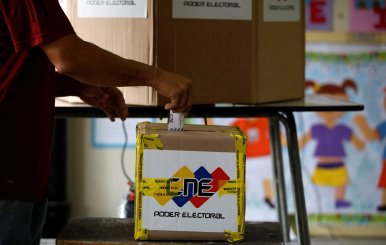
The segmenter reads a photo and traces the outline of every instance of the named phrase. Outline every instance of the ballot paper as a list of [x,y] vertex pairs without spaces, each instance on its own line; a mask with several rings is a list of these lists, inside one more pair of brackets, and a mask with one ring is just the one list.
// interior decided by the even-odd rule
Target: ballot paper
[[170,112],[168,126],[168,130],[171,131],[182,131],[184,127],[184,114],[180,113],[173,112],[172,109]]

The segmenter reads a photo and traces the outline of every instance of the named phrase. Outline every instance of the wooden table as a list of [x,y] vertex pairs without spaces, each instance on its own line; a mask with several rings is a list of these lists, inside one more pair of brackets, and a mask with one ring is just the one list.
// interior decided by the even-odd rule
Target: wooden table
[[[67,226],[61,231],[56,240],[56,245],[95,245],[108,244],[121,245],[142,244],[146,245],[165,244],[181,245],[192,244],[231,244],[225,241],[209,241],[205,242],[183,241],[134,241],[134,219],[103,218],[78,218],[69,222]],[[242,244],[266,245],[283,244],[283,241],[280,224],[276,222],[248,222],[246,225],[245,239]]]

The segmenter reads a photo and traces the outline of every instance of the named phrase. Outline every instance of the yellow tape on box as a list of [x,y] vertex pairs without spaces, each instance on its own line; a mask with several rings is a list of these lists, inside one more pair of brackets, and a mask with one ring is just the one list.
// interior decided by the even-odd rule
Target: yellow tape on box
[[237,127],[219,126],[185,125],[184,132],[172,132],[167,130],[167,124],[140,123],[137,127],[136,176],[136,214],[135,239],[140,240],[226,240],[230,242],[242,240],[244,235],[245,197],[244,193],[246,138]]

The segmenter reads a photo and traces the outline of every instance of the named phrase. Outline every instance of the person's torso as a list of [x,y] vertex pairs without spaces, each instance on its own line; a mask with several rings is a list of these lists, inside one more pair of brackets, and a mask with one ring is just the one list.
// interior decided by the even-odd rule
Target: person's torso
[[2,12],[0,12],[0,119],[0,198],[17,198],[17,195],[32,195],[26,199],[35,198],[36,194],[30,191],[20,194],[24,190],[37,190],[47,182],[49,168],[54,112],[55,86],[54,81],[55,71],[53,66],[43,52],[38,47],[16,52]]

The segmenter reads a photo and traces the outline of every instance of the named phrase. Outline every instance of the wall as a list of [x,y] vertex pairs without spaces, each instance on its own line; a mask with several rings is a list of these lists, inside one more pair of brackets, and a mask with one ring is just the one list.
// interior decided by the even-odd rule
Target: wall
[[[121,170],[121,165],[120,161],[121,153],[121,148],[93,148],[91,140],[92,136],[91,119],[69,119],[67,123],[68,127],[68,140],[67,144],[68,154],[68,168],[67,172],[68,180],[68,197],[71,207],[70,218],[82,216],[95,217],[117,217],[118,213],[118,207],[123,197],[126,192],[127,182]],[[134,175],[135,150],[129,148],[125,153],[125,166],[133,179]]]

